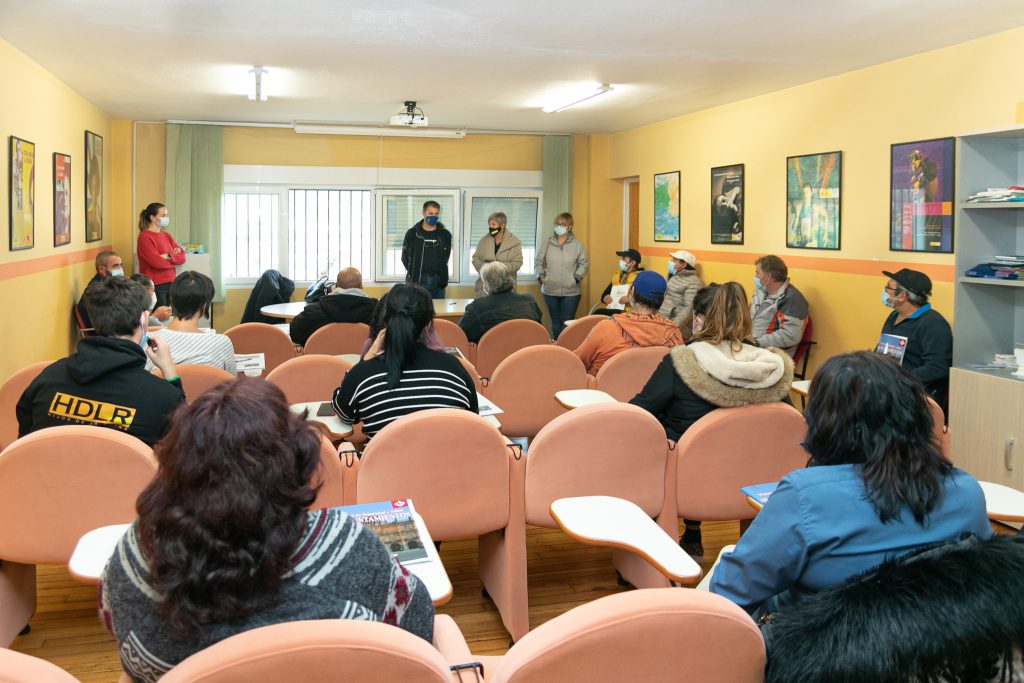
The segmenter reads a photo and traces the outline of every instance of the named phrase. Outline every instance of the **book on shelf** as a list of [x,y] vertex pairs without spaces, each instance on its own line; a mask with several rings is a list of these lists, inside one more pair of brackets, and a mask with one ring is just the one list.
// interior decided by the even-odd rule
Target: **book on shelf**
[[774,492],[778,486],[779,482],[773,482],[746,486],[740,488],[741,493],[758,502],[763,507]]
[[345,506],[338,508],[358,520],[377,535],[393,556],[403,564],[411,564],[429,561],[429,557],[424,546],[424,539],[430,542],[428,534],[420,529],[414,514],[414,507],[412,501],[406,498],[387,501]]
[[1024,201],[1024,187],[1013,185],[1006,188],[987,188],[986,190],[977,192],[969,196],[966,201],[970,203],[1001,202],[1013,202]]

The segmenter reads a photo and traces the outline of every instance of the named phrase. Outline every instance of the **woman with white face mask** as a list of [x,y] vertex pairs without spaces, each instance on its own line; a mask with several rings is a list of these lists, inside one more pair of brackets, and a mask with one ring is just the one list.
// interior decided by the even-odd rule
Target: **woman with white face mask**
[[566,321],[574,318],[581,297],[580,282],[587,273],[589,264],[583,245],[573,235],[574,220],[570,213],[566,212],[555,216],[553,234],[544,245],[539,247],[535,261],[535,269],[552,323],[552,337],[556,340],[564,328]]
[[142,285],[150,295],[151,299],[150,304],[148,326],[153,327],[162,326],[171,316],[171,308],[168,306],[158,306],[153,281],[147,276],[140,273],[130,275],[130,279]]
[[158,306],[169,306],[169,297],[170,285],[175,276],[175,266],[185,264],[185,252],[164,229],[170,224],[166,206],[160,203],[151,203],[140,213],[139,224],[140,233],[137,244],[138,260],[138,271],[153,280]]

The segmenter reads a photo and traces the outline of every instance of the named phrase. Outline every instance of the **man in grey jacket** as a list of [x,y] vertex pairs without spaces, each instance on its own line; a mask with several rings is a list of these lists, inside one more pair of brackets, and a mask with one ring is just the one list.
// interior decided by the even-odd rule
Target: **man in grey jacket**
[[555,217],[554,235],[539,248],[535,260],[535,269],[552,323],[552,338],[557,339],[565,325],[565,321],[573,319],[581,297],[580,282],[587,273],[589,263],[583,245],[573,237],[572,229],[574,224],[572,215],[566,212]]
[[804,320],[808,317],[809,309],[807,300],[791,283],[788,277],[788,268],[781,258],[773,255],[759,257],[755,262],[755,288],[750,309],[753,326],[752,334],[754,343],[761,347],[776,347],[782,349],[792,357],[802,336]]

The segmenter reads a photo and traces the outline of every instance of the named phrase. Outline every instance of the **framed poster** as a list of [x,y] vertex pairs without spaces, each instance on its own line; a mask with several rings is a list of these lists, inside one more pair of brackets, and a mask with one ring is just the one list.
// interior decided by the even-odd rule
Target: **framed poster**
[[92,242],[102,240],[103,234],[103,137],[89,131],[85,131],[85,218],[86,242]]
[[654,240],[661,242],[678,242],[680,238],[680,171],[654,174]]
[[71,186],[71,159],[70,155],[54,152],[53,157],[53,243],[54,247],[69,244],[71,240],[70,224],[71,220],[70,204]]
[[743,220],[744,164],[711,168],[711,244],[744,244]]
[[943,253],[953,253],[954,195],[954,168],[955,142],[953,137],[891,145],[890,194],[890,228],[889,245],[891,251],[919,251]]
[[840,250],[841,222],[841,151],[787,157],[787,211],[786,246],[793,248],[828,249]]
[[34,143],[10,135],[9,142],[9,247],[11,251],[29,249],[34,247],[34,186],[35,164],[35,147]]

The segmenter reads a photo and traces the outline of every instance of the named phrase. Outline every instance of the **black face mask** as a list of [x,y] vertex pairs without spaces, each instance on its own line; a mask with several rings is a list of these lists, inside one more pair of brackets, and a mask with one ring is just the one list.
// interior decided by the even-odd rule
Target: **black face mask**
[[498,235],[501,231],[501,229],[489,229],[488,231],[491,236],[494,237]]

